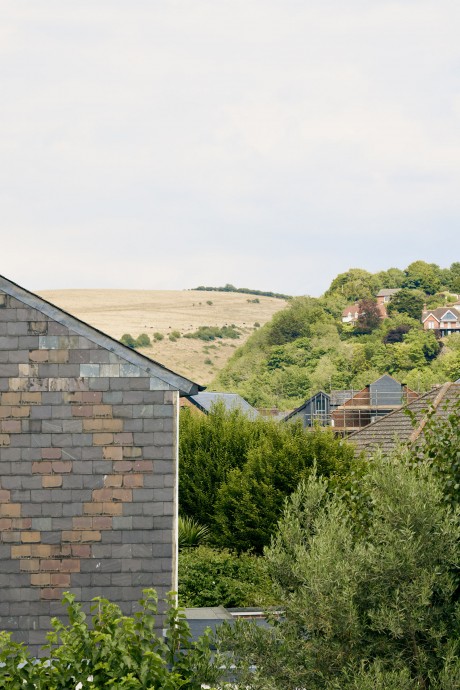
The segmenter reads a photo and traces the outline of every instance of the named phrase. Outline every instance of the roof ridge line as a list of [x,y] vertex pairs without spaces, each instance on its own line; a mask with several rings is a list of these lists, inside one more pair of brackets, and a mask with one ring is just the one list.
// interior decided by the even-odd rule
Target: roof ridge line
[[[443,384],[440,389],[436,396],[432,402],[433,410],[437,409],[446,392],[448,391],[452,384],[452,382],[448,382]],[[414,430],[409,438],[409,443],[412,443],[417,440],[425,427],[428,421],[428,415],[421,419],[419,427]]]

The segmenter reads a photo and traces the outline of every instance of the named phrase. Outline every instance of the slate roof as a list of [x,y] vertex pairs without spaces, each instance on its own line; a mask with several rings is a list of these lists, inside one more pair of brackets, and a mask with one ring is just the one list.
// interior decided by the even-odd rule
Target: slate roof
[[454,317],[456,317],[457,321],[460,321],[460,309],[453,307],[437,307],[439,308],[424,311],[422,317],[423,323],[431,314],[439,321],[443,320],[444,315],[451,312]]
[[400,288],[395,288],[393,289],[382,289],[377,293],[377,297],[380,297],[391,296],[398,292],[399,292]]
[[159,379],[162,383],[162,388],[165,384],[172,390],[179,390],[182,395],[196,393],[204,389],[204,387],[168,369],[163,365],[135,351],[99,330],[33,293],[28,291],[0,274],[0,290],[67,327],[77,334],[82,336],[113,353],[139,369],[145,371],[145,376]]
[[189,401],[204,413],[209,413],[215,404],[222,403],[227,411],[238,409],[247,416],[252,419],[259,417],[259,412],[254,408],[243,398],[239,394],[216,392],[202,392],[187,397]]
[[322,394],[325,397],[330,400],[330,395],[324,392],[325,391],[320,390],[309,398],[303,404],[292,411],[283,417],[281,421],[286,421],[297,414],[303,409],[318,396]]
[[[391,413],[349,436],[348,440],[355,444],[357,451],[370,455],[376,448],[380,448],[384,453],[391,453],[399,443],[411,443],[423,436],[423,430],[427,420],[427,411],[433,405],[437,417],[446,417],[450,412],[454,404],[460,400],[460,383],[447,383],[442,386],[435,387],[411,403]],[[416,421],[414,426],[409,415],[404,411],[407,409],[414,413]]]
[[242,619],[251,620],[258,626],[266,629],[270,627],[266,619],[265,615],[260,608],[225,608],[222,606],[214,606],[216,607],[185,608],[184,613],[190,629],[192,640],[196,641],[199,637],[203,635],[207,628],[211,629],[213,633],[224,621],[230,624],[234,623],[236,619]]

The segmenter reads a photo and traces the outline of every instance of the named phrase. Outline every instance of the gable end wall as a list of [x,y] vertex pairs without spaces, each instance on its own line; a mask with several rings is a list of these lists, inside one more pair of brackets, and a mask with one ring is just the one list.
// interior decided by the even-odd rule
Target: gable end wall
[[2,291],[0,296],[0,629],[13,631],[15,640],[28,643],[35,654],[50,628],[50,616],[64,614],[60,602],[63,591],[72,591],[88,610],[90,599],[101,595],[119,604],[126,615],[134,612],[144,587],[155,587],[161,601],[169,590],[176,588],[175,521],[177,494],[177,424],[178,392],[110,351]]

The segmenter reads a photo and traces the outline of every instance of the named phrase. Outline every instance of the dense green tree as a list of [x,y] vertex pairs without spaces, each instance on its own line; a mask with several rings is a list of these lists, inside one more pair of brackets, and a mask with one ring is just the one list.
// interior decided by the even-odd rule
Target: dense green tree
[[448,285],[447,284],[448,289],[457,294],[460,294],[460,262],[455,262],[451,265],[449,273],[450,273]]
[[410,264],[405,270],[406,277],[403,283],[403,288],[414,289],[419,289],[428,294],[434,294],[441,288],[440,269],[436,264],[429,264],[423,261],[419,260]]
[[325,296],[340,295],[349,302],[357,301],[364,298],[373,297],[380,288],[380,283],[378,277],[362,269],[356,268],[351,268],[346,272],[338,275],[332,282],[328,290],[326,291]]
[[425,298],[423,293],[419,290],[409,289],[405,288],[398,291],[393,297],[387,308],[388,313],[392,315],[396,312],[407,315],[415,320],[420,320],[421,318]]
[[271,345],[281,345],[292,341],[298,338],[311,335],[311,329],[312,325],[318,322],[325,323],[328,321],[334,321],[332,317],[326,313],[316,299],[305,297],[298,297],[291,300],[286,308],[276,313],[273,318],[267,330],[267,342]]
[[456,594],[459,582],[458,568],[460,516],[445,503],[441,485],[424,461],[415,470],[399,460],[387,461],[377,458],[370,464],[367,476],[361,479],[360,519],[353,515],[349,502],[338,493],[330,495],[325,479],[310,476],[287,503],[271,545],[265,552],[271,576],[280,599],[283,616],[267,631],[246,623],[222,630],[219,647],[233,651],[231,658],[239,686],[252,690],[295,690],[302,687],[311,690],[454,690],[460,681],[460,619]]
[[376,278],[377,278],[382,288],[393,289],[402,287],[404,281],[406,277],[404,272],[400,269],[396,268],[391,268],[384,271],[382,271],[376,274]]
[[355,460],[353,448],[339,439],[329,430],[321,429],[305,432],[298,422],[279,425],[279,433],[264,439],[248,452],[248,459],[244,466],[233,469],[228,474],[227,479],[218,490],[215,518],[221,544],[241,551],[254,550],[259,553],[269,543],[272,532],[280,515],[285,498],[293,492],[301,478],[309,475],[315,465],[322,475],[331,478],[331,482],[347,482],[352,471],[358,471],[361,465]]

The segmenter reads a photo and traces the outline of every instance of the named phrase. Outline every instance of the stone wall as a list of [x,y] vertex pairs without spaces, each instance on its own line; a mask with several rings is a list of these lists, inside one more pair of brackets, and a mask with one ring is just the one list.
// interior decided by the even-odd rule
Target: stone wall
[[44,302],[44,311],[0,290],[0,629],[14,631],[14,639],[30,644],[35,652],[44,640],[50,616],[63,613],[59,600],[66,589],[87,605],[94,596],[102,595],[121,605],[125,614],[134,612],[143,587],[156,587],[161,599],[175,585],[175,551],[177,463],[177,421],[178,391],[149,372],[148,361],[145,367],[133,363],[133,357],[112,340]]

